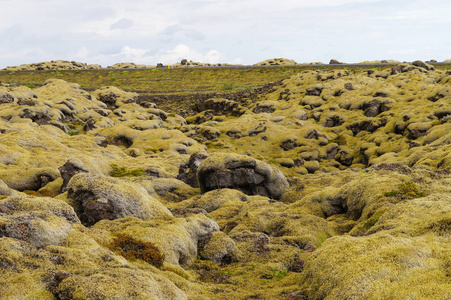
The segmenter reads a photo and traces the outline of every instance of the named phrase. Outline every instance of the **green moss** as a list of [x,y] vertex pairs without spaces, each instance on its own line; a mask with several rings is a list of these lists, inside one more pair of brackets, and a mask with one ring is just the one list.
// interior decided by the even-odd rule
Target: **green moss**
[[376,224],[385,212],[386,212],[387,208],[385,208],[375,212],[375,213],[370,216],[369,217],[364,223],[358,226],[352,231],[352,235],[363,235],[371,228]]
[[127,170],[126,167],[121,167],[116,164],[111,164],[112,171],[110,172],[110,176],[115,177],[134,177],[143,176],[144,174],[144,169],[142,168]]
[[159,249],[149,242],[145,242],[137,240],[130,236],[125,234],[116,234],[116,236],[112,243],[108,245],[109,249],[117,253],[127,259],[132,260],[139,259],[151,264],[157,267],[162,267],[164,260],[164,254],[161,253]]
[[389,192],[385,192],[384,195],[384,196],[389,197],[396,197],[398,194],[398,192],[394,190],[393,190]]
[[68,135],[73,136],[77,135],[81,132],[80,131],[79,129],[69,129],[68,131]]
[[325,232],[320,232],[322,233],[317,234],[315,242],[315,246],[318,248],[326,241],[328,237],[327,236]]
[[258,277],[261,279],[268,279],[266,280],[276,279],[280,281],[281,280],[287,276],[289,272],[288,270],[283,270],[279,271],[276,269],[271,267],[270,272],[263,274]]
[[69,123],[65,124],[67,125],[69,129],[68,130],[68,135],[73,136],[78,135],[83,132],[83,124],[77,123],[73,122],[75,123]]
[[403,199],[409,199],[425,197],[425,193],[420,191],[417,187],[415,183],[411,181],[407,181],[407,182],[402,183],[398,186],[398,190],[394,190],[387,192],[384,193],[384,196],[389,197],[399,197]]

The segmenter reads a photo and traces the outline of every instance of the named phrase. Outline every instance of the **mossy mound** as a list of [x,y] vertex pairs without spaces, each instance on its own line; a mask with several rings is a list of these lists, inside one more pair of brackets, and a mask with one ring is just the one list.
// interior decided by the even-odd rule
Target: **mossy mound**
[[199,241],[205,236],[219,230],[219,226],[214,221],[201,214],[195,214],[186,218],[178,218],[166,221],[164,220],[144,221],[139,219],[130,217],[112,221],[103,220],[99,222],[93,227],[95,231],[102,230],[106,238],[112,234],[125,234],[139,240],[153,243],[165,257],[165,261],[174,265],[188,265],[196,259],[198,254],[197,248]]
[[121,63],[117,63],[107,67],[109,69],[131,69],[148,68],[155,68],[155,66],[140,64],[136,64],[132,62],[123,62]]
[[298,63],[293,60],[288,59],[284,58],[273,58],[275,59],[270,59],[254,64],[254,66],[265,66],[270,65],[274,66],[283,65],[295,65]]
[[141,186],[128,182],[124,182],[117,179],[106,177],[102,175],[86,174],[83,173],[74,175],[67,185],[67,195],[84,225],[90,226],[103,219],[113,220],[130,216],[134,216],[146,220],[157,218],[160,219],[167,219],[172,217],[171,213],[159,202],[155,199],[148,195],[146,191]]
[[3,70],[10,71],[30,71],[35,70],[39,71],[48,70],[79,70],[96,69],[100,69],[102,66],[95,64],[91,64],[89,65],[85,63],[77,62],[73,61],[57,60],[53,60],[49,62],[44,62],[28,64],[24,64],[19,66],[9,66]]
[[385,60],[380,60],[364,61],[359,63],[363,64],[367,64],[384,63],[397,64],[401,63],[400,61],[389,59]]

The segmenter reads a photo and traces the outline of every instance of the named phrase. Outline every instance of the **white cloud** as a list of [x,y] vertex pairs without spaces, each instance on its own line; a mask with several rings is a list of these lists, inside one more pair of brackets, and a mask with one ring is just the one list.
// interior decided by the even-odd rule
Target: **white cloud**
[[112,24],[110,28],[114,30],[115,29],[126,29],[132,27],[133,23],[133,21],[129,19],[123,18],[116,22],[117,23]]
[[113,57],[117,57],[121,59],[123,60],[121,61],[129,61],[140,60],[146,57],[146,53],[148,53],[148,50],[144,49],[134,48],[128,47],[130,46],[127,46],[123,47],[120,53],[111,56]]
[[371,39],[376,39],[374,40],[382,39],[387,37],[387,33],[384,31],[375,31],[373,32],[369,32],[366,34],[366,38]]

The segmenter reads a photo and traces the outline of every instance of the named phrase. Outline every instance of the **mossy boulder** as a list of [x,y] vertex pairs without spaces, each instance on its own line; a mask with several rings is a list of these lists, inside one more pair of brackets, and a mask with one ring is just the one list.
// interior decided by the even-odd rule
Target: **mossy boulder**
[[8,237],[26,241],[31,243],[37,247],[45,247],[51,245],[60,245],[63,241],[72,230],[72,225],[80,222],[72,207],[61,201],[48,198],[39,198],[23,196],[12,196],[0,202],[0,237]]
[[266,163],[244,155],[220,153],[217,153],[205,159],[200,165],[197,171],[197,174],[200,185],[201,191],[205,192],[217,189],[226,188],[238,189],[247,194],[252,195],[262,195],[269,196],[275,199],[280,199],[280,198],[289,185],[285,177],[282,172]]
[[295,61],[290,59],[284,58],[274,58],[272,59],[268,59],[254,64],[254,66],[266,66],[273,65],[271,66],[284,65],[295,65],[299,64]]
[[243,202],[248,201],[248,196],[238,190],[226,188],[222,189],[214,190],[204,193],[202,196],[195,197],[193,205],[194,207],[203,209],[207,212],[211,212],[221,207],[225,202],[230,201],[239,201]]
[[170,220],[151,220],[145,221],[131,217],[111,221],[104,220],[94,225],[94,230],[102,230],[117,234],[126,234],[144,242],[151,242],[164,254],[166,262],[176,265],[188,265],[194,261],[198,255],[198,244],[201,239],[219,230],[218,224],[213,220],[201,214],[195,214],[184,218],[177,218]]
[[105,219],[112,220],[129,216],[134,216],[146,220],[157,218],[171,218],[172,214],[157,200],[148,195],[144,188],[136,184],[97,174],[89,174],[81,173],[72,177],[67,186],[68,198],[71,199],[75,210],[80,219],[83,224],[90,226],[101,220]]
[[238,260],[239,253],[235,243],[232,239],[222,232],[214,232],[211,237],[209,241],[205,246],[200,253],[201,258],[210,260],[218,264],[226,264],[231,263]]
[[113,86],[108,87],[104,87],[97,90],[93,93],[97,99],[98,99],[102,102],[111,107],[118,107],[124,104],[129,103],[136,103],[138,96],[136,93],[128,92],[122,90],[118,88]]
[[98,244],[91,236],[99,237],[99,232],[92,232],[79,224],[74,224],[73,229],[61,244],[37,248],[32,243],[13,238],[5,237],[0,237],[0,263],[2,270],[0,282],[4,288],[0,288],[0,298],[5,299],[113,299],[117,298],[124,299],[131,297],[138,299],[187,299],[185,292],[174,283],[175,282],[184,288],[184,282],[177,279],[177,275],[171,276],[172,272],[165,272],[143,262],[137,262],[129,261]]
[[35,70],[39,71],[46,70],[76,70],[95,69],[99,69],[102,67],[99,65],[89,65],[85,63],[73,61],[59,60],[54,60],[50,61],[28,64],[23,64],[19,66],[10,66],[4,69],[8,71],[31,71]]
[[164,277],[134,269],[123,268],[119,268],[106,273],[100,272],[92,276],[87,276],[73,275],[66,278],[59,283],[57,292],[58,298],[67,300],[72,299],[86,300],[107,299],[125,299],[131,296],[135,299],[169,299],[186,300],[187,298],[184,292],[179,289],[174,283]]

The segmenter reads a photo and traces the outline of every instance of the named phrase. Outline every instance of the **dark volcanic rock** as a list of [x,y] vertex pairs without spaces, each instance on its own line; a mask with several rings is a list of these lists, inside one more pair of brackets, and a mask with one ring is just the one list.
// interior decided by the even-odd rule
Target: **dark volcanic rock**
[[69,159],[63,166],[58,168],[59,171],[63,179],[63,183],[60,189],[60,192],[64,193],[67,189],[67,185],[72,177],[76,174],[81,173],[86,173],[89,171],[85,169],[83,164],[80,160],[76,159]]
[[321,93],[323,89],[323,86],[320,84],[318,84],[314,86],[306,89],[306,95],[316,96],[320,96]]
[[202,162],[199,167],[197,173],[200,187],[202,192],[225,188],[230,188],[239,190],[249,195],[259,195],[268,196],[279,200],[283,193],[289,186],[285,177],[280,170],[274,168],[263,162],[244,155],[218,153],[209,157]]
[[422,61],[416,60],[418,61],[414,61],[412,64],[415,66],[425,69],[429,71],[431,70],[435,70],[435,67]]
[[344,64],[335,59],[331,59],[329,63],[330,64]]
[[14,102],[14,96],[9,93],[5,92],[0,95],[0,104],[6,103],[10,103]]
[[208,156],[209,155],[199,153],[195,153],[191,155],[191,156],[188,163],[180,166],[178,175],[176,178],[184,182],[192,187],[196,188],[200,187],[197,179],[197,170],[202,161],[204,161]]
[[388,111],[391,107],[387,105],[387,101],[382,101],[378,99],[377,99],[364,103],[362,108],[365,112],[364,111],[365,116],[370,117],[374,117],[378,115],[383,112]]

